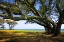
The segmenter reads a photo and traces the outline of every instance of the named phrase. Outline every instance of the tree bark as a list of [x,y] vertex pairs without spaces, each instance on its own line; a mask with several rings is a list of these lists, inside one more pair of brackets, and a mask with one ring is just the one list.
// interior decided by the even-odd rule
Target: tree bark
[[58,20],[57,26],[55,30],[54,35],[56,36],[60,35],[61,26],[63,22],[63,16],[61,14],[59,17],[59,22]]
[[51,23],[45,23],[47,24],[45,28],[45,32],[48,34],[52,34],[52,28],[50,24]]

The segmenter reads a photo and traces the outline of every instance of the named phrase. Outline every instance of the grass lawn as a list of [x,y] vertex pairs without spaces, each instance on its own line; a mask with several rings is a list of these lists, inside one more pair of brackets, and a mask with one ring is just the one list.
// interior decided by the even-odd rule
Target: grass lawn
[[60,36],[54,37],[50,35],[45,35],[44,32],[36,32],[28,31],[16,30],[0,30],[0,42],[64,42],[64,32],[62,32]]

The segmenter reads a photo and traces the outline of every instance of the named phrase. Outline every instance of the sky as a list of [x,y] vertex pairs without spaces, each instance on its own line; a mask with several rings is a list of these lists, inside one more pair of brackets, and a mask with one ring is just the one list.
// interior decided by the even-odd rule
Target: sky
[[[13,28],[16,29],[44,29],[44,27],[35,23],[29,24],[31,23],[25,24],[26,20],[21,20],[16,22],[18,22],[18,24]],[[6,28],[4,29],[9,29],[9,25],[6,23],[4,24]],[[61,29],[64,29],[64,24],[62,24]]]
[[[35,23],[30,24],[30,23],[25,24],[26,20],[21,20],[16,22],[18,22],[18,24],[13,28],[16,29],[44,29],[44,27],[39,25]],[[9,29],[9,25],[7,23],[3,24],[5,25],[6,29]]]

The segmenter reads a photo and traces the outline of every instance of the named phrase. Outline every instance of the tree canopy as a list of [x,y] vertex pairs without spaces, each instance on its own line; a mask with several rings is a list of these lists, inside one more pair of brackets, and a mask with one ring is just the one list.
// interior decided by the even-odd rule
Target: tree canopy
[[[46,33],[55,35],[56,36],[60,34],[61,25],[62,25],[64,21],[63,17],[64,19],[64,8],[63,10],[64,6],[63,2],[64,2],[63,0],[14,0],[14,2],[12,3],[8,0],[10,2],[6,2],[2,0],[1,2],[0,0],[0,8],[2,11],[0,15],[2,17],[5,19],[11,19],[16,21],[23,20],[27,20],[27,22],[36,23],[45,27]],[[37,6],[38,5],[40,6]],[[37,8],[38,8],[38,9],[37,10]]]

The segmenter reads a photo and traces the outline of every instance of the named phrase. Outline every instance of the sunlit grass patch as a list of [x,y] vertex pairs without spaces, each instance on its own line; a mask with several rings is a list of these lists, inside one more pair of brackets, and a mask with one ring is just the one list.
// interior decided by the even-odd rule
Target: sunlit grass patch
[[0,30],[0,32],[11,33],[20,33],[25,32],[27,31],[15,30]]
[[0,30],[0,32],[5,32],[9,33],[7,32],[12,33],[21,33],[24,32],[22,33],[27,32],[44,32],[44,30]]

